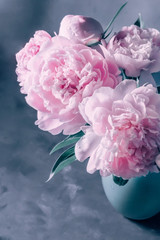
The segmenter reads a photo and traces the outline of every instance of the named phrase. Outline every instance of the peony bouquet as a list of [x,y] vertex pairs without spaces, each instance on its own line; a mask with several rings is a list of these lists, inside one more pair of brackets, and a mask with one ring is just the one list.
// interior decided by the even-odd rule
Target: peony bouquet
[[52,149],[51,154],[58,150],[66,148],[56,161],[51,171],[49,179],[66,166],[76,160],[83,161],[88,159],[87,171],[93,174],[97,169],[102,176],[112,175],[116,183],[124,184],[131,178],[139,176],[145,176],[150,172],[159,172],[160,162],[160,96],[158,93],[160,82],[158,75],[160,68],[160,32],[153,28],[144,28],[141,15],[133,25],[129,26],[124,26],[118,33],[112,34],[111,27],[113,22],[126,4],[126,2],[118,11],[105,30],[98,21],[92,18],[76,15],[68,15],[63,18],[60,25],[59,33],[52,37],[45,31],[37,31],[25,46],[16,54],[17,66],[16,71],[21,88],[21,92],[26,95],[26,102],[37,111],[37,119],[36,124],[41,129],[55,135],[62,132],[67,137]]

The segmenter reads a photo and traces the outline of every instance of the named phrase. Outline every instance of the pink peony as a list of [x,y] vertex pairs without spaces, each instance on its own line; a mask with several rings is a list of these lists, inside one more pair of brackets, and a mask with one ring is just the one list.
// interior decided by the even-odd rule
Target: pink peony
[[31,59],[38,53],[43,43],[50,39],[51,39],[51,37],[47,32],[43,31],[36,31],[33,38],[30,39],[28,43],[24,46],[24,48],[19,51],[16,55],[17,65],[16,72],[18,76],[18,81],[20,82],[20,86],[22,86],[21,91],[23,93],[27,93],[30,83],[28,77],[30,76],[27,76],[30,72],[28,68],[28,64],[30,60]]
[[102,36],[103,30],[102,26],[101,25],[98,21],[94,19],[89,17],[85,17],[80,15],[66,15],[62,20],[60,26],[59,32],[59,36],[63,36],[67,38],[72,40],[79,41],[85,44],[91,44],[91,43],[100,41]]
[[29,79],[29,86],[28,86],[26,99],[27,103],[38,111],[38,119],[36,123],[43,130],[49,131],[53,134],[58,134],[63,130],[63,134],[73,134],[79,131],[81,126],[85,124],[85,121],[82,117],[79,112],[78,106],[82,99],[93,94],[94,90],[102,86],[108,86],[113,88],[119,83],[119,69],[108,54],[106,49],[101,46],[105,58],[95,50],[88,47],[82,44],[78,44],[66,38],[58,36],[55,37],[43,44],[39,53],[30,60],[27,67],[31,73]]
[[111,52],[109,53],[113,54],[119,67],[125,69],[126,73],[127,76],[138,77],[140,74],[141,70],[149,70],[151,73],[160,71],[160,33],[158,30],[151,28],[146,29],[142,29],[134,25],[132,25],[128,27],[127,26],[123,27],[122,30],[112,37],[108,44],[107,49]]
[[112,174],[127,179],[138,176],[145,175],[149,172],[158,172],[158,170],[155,162],[159,154],[160,142],[160,95],[156,94],[156,89],[151,84],[142,86],[138,88],[136,86],[136,82],[132,80],[124,80],[114,89],[107,87],[102,87],[96,90],[93,95],[84,99],[80,105],[80,111],[86,122],[90,124],[91,126],[84,127],[85,135],[77,143],[75,149],[76,156],[78,160],[83,161],[89,157],[89,160],[87,170],[90,173],[100,170],[101,175],[106,176]]

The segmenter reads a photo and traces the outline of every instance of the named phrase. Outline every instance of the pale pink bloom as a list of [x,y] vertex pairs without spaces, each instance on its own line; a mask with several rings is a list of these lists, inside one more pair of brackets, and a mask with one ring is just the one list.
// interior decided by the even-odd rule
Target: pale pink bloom
[[63,36],[67,38],[72,40],[79,41],[85,44],[89,44],[97,42],[101,40],[103,29],[100,23],[96,20],[92,18],[79,15],[66,15],[62,20],[60,26],[59,32],[59,36]]
[[30,61],[28,67],[31,72],[30,82],[30,86],[28,90],[26,99],[27,103],[38,111],[38,119],[36,123],[43,130],[49,131],[53,134],[59,134],[62,130],[64,134],[72,134],[78,132],[81,126],[85,124],[85,121],[82,117],[79,112],[78,106],[82,99],[93,94],[94,90],[102,86],[107,86],[114,88],[120,81],[119,76],[120,72],[117,66],[111,57],[107,54],[107,50],[101,46],[102,50],[107,59],[95,50],[88,47],[82,44],[78,44],[66,38],[58,36],[55,36],[52,40],[43,45],[40,52]]
[[108,44],[107,49],[111,52],[109,53],[113,54],[119,67],[125,69],[126,75],[129,76],[136,77],[140,75],[141,70],[149,70],[151,73],[160,71],[160,32],[154,28],[142,29],[137,26],[133,25],[132,25],[128,27],[127,26],[123,27],[122,30],[112,37]]
[[85,134],[76,145],[75,150],[76,156],[78,160],[83,161],[89,157],[89,160],[87,170],[90,174],[99,169],[101,175],[106,176],[112,174],[127,179],[138,176],[147,175],[148,172],[158,172],[155,160],[159,154],[160,142],[160,95],[157,94],[156,89],[151,84],[142,86],[138,88],[136,86],[136,82],[132,80],[124,80],[114,89],[107,87],[102,87],[96,90],[93,95],[84,99],[80,105],[80,111],[86,122],[91,125],[83,128]]
[[31,38],[27,44],[16,54],[17,65],[16,72],[18,76],[18,81],[20,82],[21,90],[22,93],[27,93],[30,83],[29,78],[29,74],[30,72],[28,68],[28,64],[30,60],[31,59],[39,52],[41,47],[43,43],[52,38],[51,37],[47,32],[46,32],[42,30],[38,31],[36,31],[33,38]]

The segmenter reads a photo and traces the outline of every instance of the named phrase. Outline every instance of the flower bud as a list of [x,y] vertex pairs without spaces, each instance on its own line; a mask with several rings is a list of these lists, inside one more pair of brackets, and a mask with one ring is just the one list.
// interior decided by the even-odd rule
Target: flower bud
[[96,20],[92,18],[78,15],[66,15],[62,20],[60,25],[59,34],[61,36],[63,36],[69,39],[82,42],[87,45],[88,44],[101,40],[101,36],[103,32],[103,29],[100,23]]

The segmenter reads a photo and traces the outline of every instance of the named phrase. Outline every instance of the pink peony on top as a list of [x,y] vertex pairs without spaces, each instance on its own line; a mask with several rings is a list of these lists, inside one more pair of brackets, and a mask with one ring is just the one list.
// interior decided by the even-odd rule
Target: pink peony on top
[[[120,71],[112,58],[104,47],[100,47],[103,54],[101,54],[95,50],[84,45],[67,39],[66,37],[56,36],[48,40],[41,46],[40,51],[29,60],[27,64],[27,71],[29,71],[29,76],[24,74],[24,79],[23,83],[25,87],[26,99],[27,103],[38,111],[37,115],[38,119],[36,123],[43,130],[51,132],[53,134],[59,134],[62,130],[64,134],[73,134],[79,131],[81,126],[85,125],[85,121],[79,112],[78,106],[82,99],[93,94],[94,90],[102,86],[109,86],[113,88],[119,83],[120,79],[119,75]],[[18,67],[21,63],[21,58],[18,64]]]

